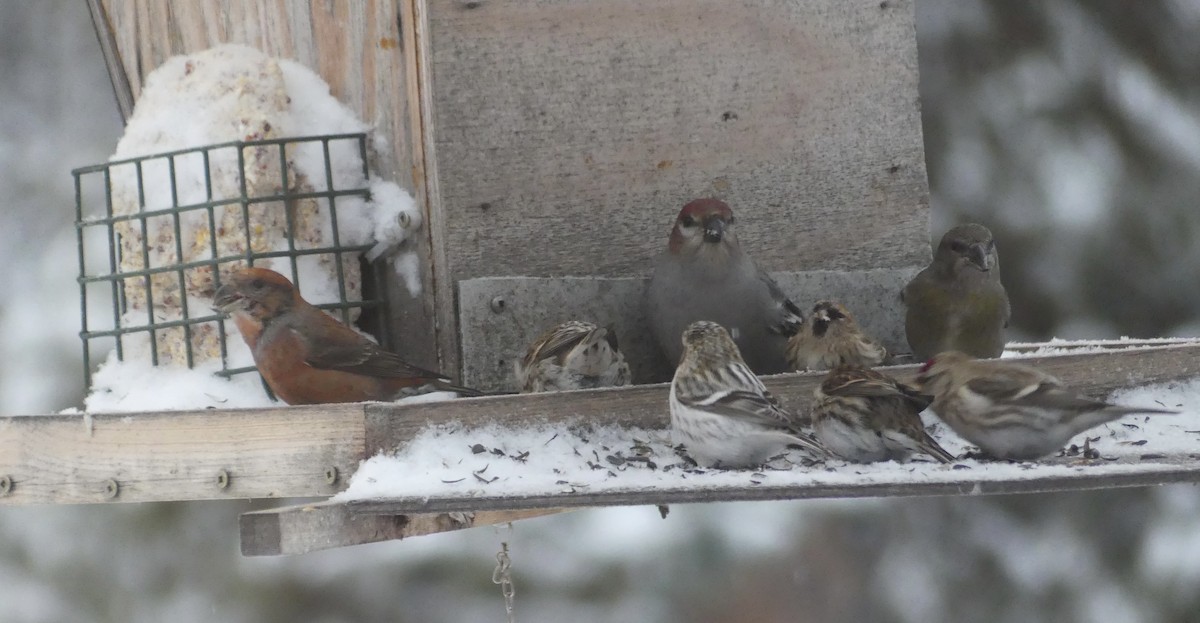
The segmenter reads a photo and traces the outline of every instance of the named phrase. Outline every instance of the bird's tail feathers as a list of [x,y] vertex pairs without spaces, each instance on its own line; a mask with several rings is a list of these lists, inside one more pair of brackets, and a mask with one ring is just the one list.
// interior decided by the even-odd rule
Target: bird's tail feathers
[[796,431],[790,431],[789,435],[794,441],[788,445],[798,447],[814,455],[815,458],[822,459],[831,456],[830,452],[818,441],[810,435]]
[[1121,417],[1126,415],[1135,414],[1179,415],[1182,412],[1172,409],[1152,408],[1117,405],[1113,405],[1104,410],[1110,413],[1119,414],[1114,417]]
[[473,397],[503,395],[508,395],[516,392],[487,392],[480,390],[457,385],[447,381],[437,380],[429,384],[440,391],[449,391],[457,393],[462,397]]
[[956,458],[931,438],[927,438],[921,446],[922,450],[942,463],[947,464],[954,462]]

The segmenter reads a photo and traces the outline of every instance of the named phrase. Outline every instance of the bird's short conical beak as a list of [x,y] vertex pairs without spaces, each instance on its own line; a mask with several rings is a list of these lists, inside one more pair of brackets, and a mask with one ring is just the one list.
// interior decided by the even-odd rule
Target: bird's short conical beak
[[982,244],[974,244],[970,246],[968,258],[974,265],[984,272],[990,271],[993,266],[993,260],[988,247]]
[[223,313],[229,313],[240,304],[244,297],[234,288],[232,284],[226,284],[217,290],[214,296],[213,309]]
[[721,242],[725,234],[726,226],[726,222],[720,217],[715,216],[710,218],[705,222],[704,237],[705,242],[716,243]]

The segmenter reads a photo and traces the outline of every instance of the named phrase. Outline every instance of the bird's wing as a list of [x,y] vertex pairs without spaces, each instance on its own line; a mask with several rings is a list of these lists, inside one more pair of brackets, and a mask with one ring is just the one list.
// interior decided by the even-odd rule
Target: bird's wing
[[913,290],[920,287],[920,284],[929,280],[928,272],[929,267],[918,272],[899,292],[899,299],[906,306],[912,303],[912,298],[919,294]]
[[864,334],[860,334],[861,344],[858,349],[860,353],[866,353],[862,356],[868,357],[882,363],[888,361],[890,355],[885,347],[878,341],[871,337]]
[[925,395],[910,387],[878,373],[865,369],[853,374],[832,374],[822,383],[821,391],[827,395],[834,396],[877,398],[889,397],[900,398],[912,404],[915,409],[922,410],[930,405],[933,397]]
[[779,304],[779,311],[776,320],[768,327],[772,332],[789,337],[799,332],[804,322],[804,316],[802,311],[782,290],[771,276],[759,268],[758,276],[764,283],[772,299]]
[[967,389],[995,402],[1015,406],[1077,413],[1105,408],[1107,403],[1082,397],[1067,389],[1054,379],[1038,379],[1027,382],[1018,379],[1002,377],[974,378],[966,383]]
[[695,377],[686,377],[676,380],[676,397],[679,402],[693,408],[733,418],[751,421],[770,428],[791,428],[795,426],[794,419],[767,390],[749,368],[739,363],[721,371],[719,387],[714,392],[712,384],[700,381]]
[[325,324],[319,338],[314,336],[312,332],[300,330],[294,327],[290,328],[304,344],[306,348],[305,362],[314,368],[334,370],[383,378],[400,378],[415,377],[433,379],[449,379],[444,375],[409,364],[394,353],[384,350],[376,344],[333,319],[328,318],[334,325]]
[[599,329],[593,324],[575,321],[571,321],[558,325],[542,336],[535,345],[527,354],[524,360],[524,366],[529,367],[541,360],[558,359],[594,334]]

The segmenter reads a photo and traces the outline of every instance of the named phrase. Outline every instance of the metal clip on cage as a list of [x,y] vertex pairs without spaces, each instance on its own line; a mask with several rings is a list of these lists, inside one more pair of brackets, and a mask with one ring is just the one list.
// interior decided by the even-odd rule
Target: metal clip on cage
[[[372,328],[385,347],[391,347],[380,271],[372,271],[361,256],[371,244],[344,246],[339,228],[338,201],[369,200],[366,134],[341,134],[225,143],[99,164],[74,170],[83,356],[86,383],[91,387],[92,355],[99,339],[114,348],[119,361],[146,351],[153,366],[165,361],[190,367],[219,357],[223,377],[254,370],[247,366],[230,368],[226,322],[207,307],[212,294],[221,285],[221,271],[270,258],[288,258],[291,280],[303,289],[301,263],[308,262],[336,274],[338,301],[318,306],[338,313],[347,325],[362,313],[359,323]],[[336,189],[330,144],[338,154],[354,153],[361,161],[362,186]],[[317,153],[323,160],[323,171],[300,170],[293,160],[301,150],[308,154],[309,170]],[[107,308],[112,319],[96,319]],[[89,209],[85,201],[104,205]]]

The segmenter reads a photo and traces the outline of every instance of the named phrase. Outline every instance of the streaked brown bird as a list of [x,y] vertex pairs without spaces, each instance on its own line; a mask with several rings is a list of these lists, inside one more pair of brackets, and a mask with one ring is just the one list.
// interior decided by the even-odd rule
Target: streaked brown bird
[[915,276],[903,290],[901,297],[906,307],[905,325],[907,340],[917,360],[921,362],[941,351],[958,350],[979,358],[992,358],[1001,356],[1005,343],[1004,331],[1011,314],[1009,300],[1001,281],[998,254],[992,233],[982,224],[966,224],[952,228],[941,239],[930,265]]
[[842,304],[832,301],[825,300],[817,302],[798,332],[789,339],[787,349],[790,370],[828,370],[843,365],[854,365],[868,367],[880,365],[888,358],[887,350],[877,341],[863,332],[850,312]]
[[515,364],[518,385],[523,393],[600,388],[627,385],[630,381],[630,368],[619,348],[615,332],[585,321],[566,321],[547,330],[532,344],[524,357]]
[[242,337],[252,352],[258,371],[276,396],[290,405],[392,400],[430,390],[454,391],[464,395],[479,395],[478,391],[452,385],[448,377],[407,363],[397,354],[383,349],[377,344],[308,303],[286,277],[272,270],[251,267],[232,271],[214,297],[214,309],[231,315]]
[[780,405],[742,359],[737,346],[724,328],[715,322],[700,321],[690,324],[682,334],[683,354],[672,381],[669,401],[673,442],[684,445],[688,454],[700,465],[705,467],[740,468],[760,465],[792,446],[797,446],[820,458],[827,454],[818,441],[799,430],[800,421]]
[[917,379],[922,391],[934,396],[933,411],[956,433],[977,446],[986,454],[999,459],[1032,460],[1051,454],[1062,448],[1072,437],[1089,429],[1132,413],[1175,414],[1172,410],[1122,406],[1083,397],[1066,387],[1056,378],[1030,366],[1006,361],[980,361],[960,352],[951,351],[938,354],[923,365]]
[[843,365],[831,371],[814,391],[815,400],[812,409],[813,426],[816,437],[829,452],[845,460],[858,463],[868,463],[891,460],[902,461],[915,452],[927,454],[943,463],[953,462],[954,457],[939,445],[925,429],[919,414],[930,404],[931,398],[884,374],[857,365]]

